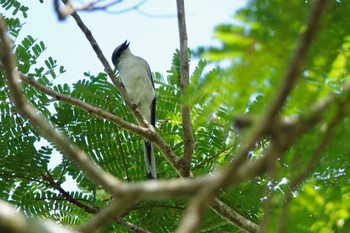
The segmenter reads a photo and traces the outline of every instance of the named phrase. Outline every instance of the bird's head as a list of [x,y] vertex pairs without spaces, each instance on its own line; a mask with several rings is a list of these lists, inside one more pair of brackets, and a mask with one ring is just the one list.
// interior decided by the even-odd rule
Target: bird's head
[[116,67],[118,63],[118,61],[120,57],[123,53],[125,51],[129,48],[130,41],[129,43],[126,39],[126,41],[117,47],[114,51],[112,55],[112,62]]

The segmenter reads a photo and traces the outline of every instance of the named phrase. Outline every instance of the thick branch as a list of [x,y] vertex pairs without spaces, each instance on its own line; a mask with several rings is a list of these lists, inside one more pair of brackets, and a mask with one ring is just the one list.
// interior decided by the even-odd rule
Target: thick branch
[[[189,84],[189,64],[188,57],[187,34],[186,28],[185,13],[184,0],[177,0],[177,6],[178,24],[180,40],[181,75],[180,86],[181,90],[181,94],[184,95],[185,91]],[[185,172],[184,176],[190,176],[191,164],[192,157],[194,146],[194,140],[192,132],[190,112],[190,108],[187,104],[183,104],[181,109],[182,117],[182,124],[184,143],[184,155],[182,161],[181,159],[182,164],[180,165],[184,167]]]

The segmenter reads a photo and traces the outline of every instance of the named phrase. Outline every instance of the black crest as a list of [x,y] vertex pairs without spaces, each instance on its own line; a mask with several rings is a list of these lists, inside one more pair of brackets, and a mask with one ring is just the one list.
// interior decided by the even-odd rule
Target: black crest
[[117,47],[114,51],[112,55],[112,61],[115,66],[117,65],[117,62],[119,58],[123,51],[125,51],[128,47],[130,43],[126,39],[126,41]]

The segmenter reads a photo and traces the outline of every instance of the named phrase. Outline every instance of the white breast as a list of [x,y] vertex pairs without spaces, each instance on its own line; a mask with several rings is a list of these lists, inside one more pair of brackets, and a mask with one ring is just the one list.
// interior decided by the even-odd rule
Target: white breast
[[137,104],[140,111],[145,116],[148,121],[150,121],[150,107],[153,100],[155,96],[155,92],[152,85],[151,79],[147,62],[143,59],[135,56],[131,54],[127,54],[129,55],[124,57],[120,61],[118,65],[119,74],[122,82],[128,94],[135,104]]

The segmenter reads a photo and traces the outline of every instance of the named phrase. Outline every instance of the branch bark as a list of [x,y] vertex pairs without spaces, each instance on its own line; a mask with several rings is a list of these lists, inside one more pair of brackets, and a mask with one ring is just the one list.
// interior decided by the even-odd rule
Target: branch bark
[[[183,0],[177,0],[177,13],[178,23],[180,42],[181,77],[180,81],[181,95],[183,96],[189,84],[189,67],[188,54],[187,35],[185,15],[185,8]],[[182,118],[182,125],[184,145],[184,154],[182,159],[180,160],[181,164],[180,166],[184,168],[184,172],[183,176],[186,177],[190,176],[191,170],[191,163],[194,146],[194,140],[192,130],[191,121],[190,106],[184,103],[183,103],[181,108]]]
[[215,211],[217,214],[224,218],[228,221],[234,223],[234,225],[249,232],[256,232],[260,231],[258,225],[248,219],[240,214],[236,211],[218,199],[216,198],[210,205],[211,209]]

